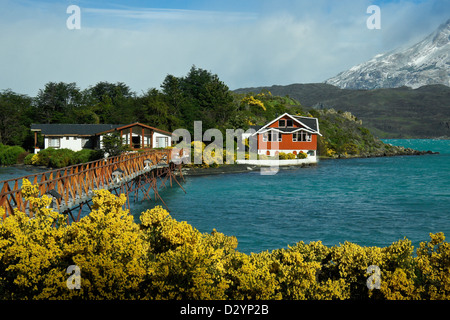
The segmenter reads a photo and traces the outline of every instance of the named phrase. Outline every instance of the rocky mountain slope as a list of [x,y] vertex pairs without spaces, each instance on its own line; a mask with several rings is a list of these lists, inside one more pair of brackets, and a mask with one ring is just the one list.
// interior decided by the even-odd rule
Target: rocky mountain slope
[[325,81],[325,83],[348,89],[363,89],[392,88],[404,86],[410,87],[414,89],[425,85],[438,84],[450,85],[450,18],[446,23],[442,24],[437,30],[418,43],[406,49],[401,48],[384,54],[379,54],[372,59],[339,74]]

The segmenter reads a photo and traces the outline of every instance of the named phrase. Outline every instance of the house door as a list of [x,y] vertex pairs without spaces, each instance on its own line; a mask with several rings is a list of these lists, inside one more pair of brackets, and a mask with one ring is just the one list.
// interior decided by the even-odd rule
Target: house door
[[134,149],[140,149],[141,147],[141,137],[139,136],[133,136],[132,139],[132,144]]

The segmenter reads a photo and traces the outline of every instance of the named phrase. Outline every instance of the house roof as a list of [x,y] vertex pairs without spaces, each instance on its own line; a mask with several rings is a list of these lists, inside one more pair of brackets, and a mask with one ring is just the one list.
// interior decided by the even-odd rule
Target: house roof
[[163,130],[139,123],[134,123],[130,124],[31,124],[31,131],[40,131],[42,135],[68,135],[89,136],[98,135],[108,133],[113,131],[126,129],[135,126],[139,126],[153,130],[167,135],[171,135],[171,133]]
[[137,122],[135,123],[124,125],[117,125],[116,127],[100,132],[96,133],[99,134],[103,134],[108,133],[114,131],[118,131],[126,129],[131,127],[138,126],[142,127],[167,135],[172,135],[172,133],[150,126],[140,123]]
[[[270,130],[274,130],[285,133],[290,133],[299,131],[303,130],[320,135],[319,128],[318,120],[317,118],[298,116],[292,115],[285,113],[260,128],[256,133],[262,133]],[[301,125],[304,128],[269,128],[270,125],[277,121],[285,116],[289,117]]]
[[91,136],[97,133],[113,129],[124,125],[115,124],[117,125],[110,124],[31,124],[31,131],[40,131],[44,135],[76,135]]
[[318,119],[316,118],[299,116],[291,115],[296,119],[297,119],[303,124],[315,131],[319,132],[319,128]]

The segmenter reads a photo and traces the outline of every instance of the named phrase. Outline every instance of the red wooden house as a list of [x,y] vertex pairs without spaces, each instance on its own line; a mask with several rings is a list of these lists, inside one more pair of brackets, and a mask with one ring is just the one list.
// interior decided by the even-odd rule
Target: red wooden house
[[267,124],[259,128],[256,132],[257,138],[258,154],[263,155],[273,156],[281,152],[297,154],[301,152],[306,153],[309,158],[317,158],[317,140],[319,135],[321,136],[319,129],[319,124],[317,118],[292,115],[285,113]]

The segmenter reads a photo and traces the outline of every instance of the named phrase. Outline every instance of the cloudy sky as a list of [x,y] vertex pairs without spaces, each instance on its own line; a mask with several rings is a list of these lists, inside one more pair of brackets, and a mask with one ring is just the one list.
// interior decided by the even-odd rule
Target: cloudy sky
[[[450,0],[214,0],[158,0],[148,1],[138,0],[126,1],[72,0],[54,1],[18,0],[12,1],[0,0],[0,90],[10,89],[16,92],[33,96],[49,82],[75,82],[82,90],[101,81],[123,82],[139,95],[150,88],[159,88],[166,75],[185,76],[192,65],[213,72],[232,89],[255,86],[321,82],[380,53],[417,42],[433,31],[449,18]],[[368,30],[366,22],[370,15],[366,9],[371,5],[379,5],[381,12],[381,29]],[[67,20],[72,23],[72,12],[67,13],[67,8],[72,5],[80,7],[80,29],[68,29]]]

